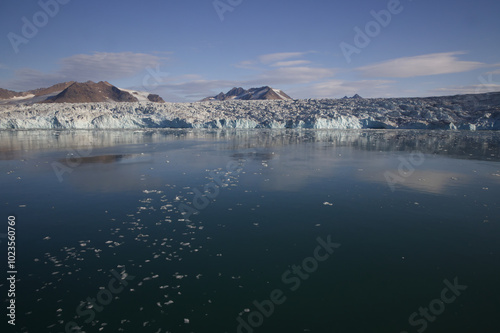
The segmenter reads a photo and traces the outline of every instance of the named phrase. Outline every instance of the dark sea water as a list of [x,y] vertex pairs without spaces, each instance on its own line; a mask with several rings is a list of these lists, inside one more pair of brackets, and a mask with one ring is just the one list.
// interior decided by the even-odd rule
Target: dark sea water
[[8,216],[14,216],[16,224],[16,326],[7,325],[7,291],[9,284],[4,278],[1,283],[3,297],[2,332],[154,332],[337,332],[342,333],[399,332],[499,332],[500,291],[500,132],[275,130],[227,131],[166,130],[162,131],[0,131],[0,197],[2,228],[1,249],[6,263]]

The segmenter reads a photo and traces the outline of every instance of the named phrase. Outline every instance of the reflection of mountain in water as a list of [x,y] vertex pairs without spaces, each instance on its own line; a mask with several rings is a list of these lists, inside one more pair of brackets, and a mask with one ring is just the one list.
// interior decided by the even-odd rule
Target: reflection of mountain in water
[[[128,131],[0,131],[0,159],[7,160],[20,159],[28,151],[84,150],[89,152],[93,149],[130,145],[130,153],[145,153],[153,147],[144,145],[183,140],[182,144],[203,144],[216,141],[224,142],[226,149],[237,150],[248,149],[254,151],[251,158],[265,160],[274,158],[269,152],[258,151],[257,149],[296,145],[307,143],[327,143],[329,147],[352,147],[360,150],[371,151],[416,151],[428,154],[435,154],[464,159],[472,159],[500,161],[500,133],[490,132],[407,130],[403,131],[395,130],[203,130],[181,129],[178,130]],[[110,154],[102,156],[85,155],[81,163],[111,163],[128,156]],[[234,157],[241,158],[241,152],[237,152]]]

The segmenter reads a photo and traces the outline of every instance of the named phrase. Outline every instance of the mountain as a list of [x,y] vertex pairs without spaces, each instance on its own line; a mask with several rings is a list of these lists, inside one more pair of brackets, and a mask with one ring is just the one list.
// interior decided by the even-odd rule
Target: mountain
[[147,97],[148,100],[152,102],[159,103],[165,103],[165,102],[159,95],[155,94],[149,94]]
[[101,81],[97,83],[90,81],[83,83],[74,83],[55,96],[49,98],[40,103],[77,103],[100,102],[138,102],[138,99],[128,92],[121,90],[107,82]]
[[5,101],[5,100],[13,102],[19,101],[20,102],[24,102],[28,101],[33,102],[37,102],[59,93],[68,87],[75,82],[73,81],[56,84],[47,88],[40,88],[23,92],[17,92],[4,89],[0,88],[0,101]]
[[356,94],[352,97],[349,97],[345,96],[341,99],[363,99],[360,95]]
[[83,83],[72,81],[57,84],[47,88],[41,88],[23,92],[16,92],[0,88],[0,104],[18,104],[22,103],[26,104],[41,103],[77,103],[100,102],[149,102],[164,103],[165,101],[158,95],[145,92],[117,88],[109,83],[101,81],[97,83],[90,81]]
[[222,92],[217,95],[212,97],[208,97],[202,100],[202,102],[209,101],[215,101],[238,100],[289,100],[293,99],[281,90],[272,88],[268,86],[258,88],[253,88],[246,90],[240,87],[233,88],[225,94]]
[[69,81],[67,82],[59,83],[47,88],[40,88],[32,90],[31,89],[28,93],[32,94],[36,96],[41,96],[58,94],[59,93],[73,84],[77,82],[73,81]]
[[29,93],[27,92],[17,92],[1,88],[0,89],[0,100],[5,99],[12,99],[22,97],[29,95]]

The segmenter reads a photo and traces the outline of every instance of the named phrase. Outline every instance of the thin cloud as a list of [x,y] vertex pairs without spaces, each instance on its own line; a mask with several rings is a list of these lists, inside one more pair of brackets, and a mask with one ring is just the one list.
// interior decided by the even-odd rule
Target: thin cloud
[[376,64],[366,66],[355,69],[360,72],[366,77],[384,77],[403,78],[434,75],[442,74],[457,73],[469,71],[486,66],[486,64],[480,62],[466,61],[458,60],[457,55],[464,54],[463,52],[450,52],[446,53],[437,53],[418,56],[394,59]]
[[36,70],[28,68],[24,68],[15,71],[14,75],[14,79],[11,80],[2,84],[2,86],[8,87],[8,89],[18,90],[22,91],[44,87],[46,87],[65,81],[72,81],[64,76],[58,73],[46,73]]
[[254,70],[260,70],[260,67],[257,66],[258,62],[259,61],[251,60],[245,60],[233,65],[234,67],[238,68]]
[[168,58],[148,54],[127,52],[117,53],[103,53],[97,52],[92,54],[77,54],[60,60],[60,68],[54,72],[48,73],[28,68],[21,69],[16,71],[13,79],[4,84],[12,89],[25,90],[36,88],[49,86],[64,81],[86,81],[91,80],[95,81],[121,79],[136,75],[144,71],[149,67],[154,68]]
[[142,71],[148,67],[154,67],[166,59],[155,55],[141,53],[123,52],[121,53],[95,53],[90,55],[84,54],[75,55],[61,60],[61,73],[69,77],[74,77],[82,80],[87,79],[117,79],[132,76]]
[[242,87],[247,88],[268,85],[275,87],[283,85],[304,84],[321,80],[333,76],[335,72],[335,69],[325,68],[295,67],[285,67],[272,70],[265,71],[254,78],[239,81],[235,80],[206,80],[202,79],[183,81],[184,77],[171,78],[174,82],[162,84],[155,88],[154,92],[161,95],[176,96],[175,101],[182,101],[199,100],[206,97],[215,95],[222,91],[224,92],[233,87]]
[[242,85],[242,82],[225,80],[193,80],[193,81],[173,83],[163,84],[159,86],[155,89],[155,93],[162,95],[176,96],[175,101],[195,101],[218,94],[224,87],[229,88]]
[[[500,75],[500,68],[495,70],[485,73],[487,74],[490,75]],[[495,65],[495,67],[498,66],[500,65]]]
[[271,65],[273,67],[284,67],[297,66],[309,64],[311,63],[311,61],[305,60],[295,60],[293,61],[285,61],[277,62]]
[[433,95],[437,96],[446,95],[470,94],[478,94],[492,92],[500,92],[500,83],[490,83],[486,84],[482,84],[463,86],[453,86],[449,87],[439,88],[429,91],[429,95]]
[[290,90],[291,94],[300,98],[338,98],[346,95],[351,96],[355,94],[359,94],[364,97],[372,97],[386,95],[392,90],[391,85],[396,81],[388,80],[365,80],[355,81],[333,80],[323,81],[306,87]]
[[453,95],[458,94],[477,94],[493,92],[500,92],[500,78],[494,77],[495,71],[491,72],[488,72],[478,77],[476,82],[469,85],[455,86],[439,88],[430,91],[430,93],[434,95],[445,94]]
[[255,61],[249,60],[245,60],[247,61],[242,61],[237,64],[239,66],[248,66],[255,65]]
[[308,53],[309,52],[287,52],[283,53],[277,53],[262,55],[258,57],[259,61],[264,64],[275,63],[273,62],[283,61],[292,58],[296,58],[301,57]]
[[247,81],[250,84],[303,84],[321,80],[326,78],[331,77],[335,74],[336,70],[331,68],[298,67],[284,67],[271,70],[263,72],[257,79]]
[[274,67],[282,67],[297,66],[312,63],[307,60],[296,59],[298,60],[286,60],[293,58],[299,58],[314,51],[309,51],[307,52],[288,52],[267,54],[259,56],[253,60],[245,60],[238,63],[233,66],[239,68],[255,70],[259,70],[263,69],[258,65],[264,65]]

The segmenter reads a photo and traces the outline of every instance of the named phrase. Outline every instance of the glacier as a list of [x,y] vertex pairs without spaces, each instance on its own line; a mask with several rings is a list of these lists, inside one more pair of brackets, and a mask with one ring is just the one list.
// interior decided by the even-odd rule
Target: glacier
[[221,102],[217,101],[189,103],[168,103],[162,104],[146,102],[132,103],[81,103],[0,105],[0,129],[132,129],[155,128],[208,128],[227,129],[284,128],[335,129],[403,129],[500,130],[500,92],[483,94],[420,98],[329,99],[243,101],[235,100]]

